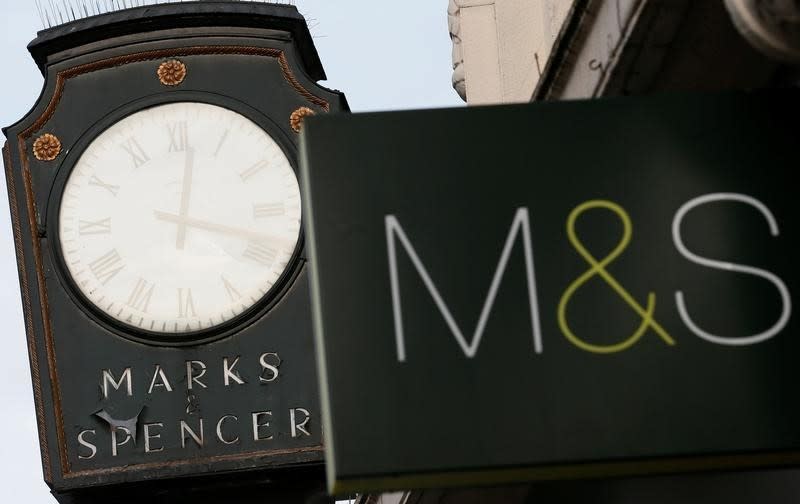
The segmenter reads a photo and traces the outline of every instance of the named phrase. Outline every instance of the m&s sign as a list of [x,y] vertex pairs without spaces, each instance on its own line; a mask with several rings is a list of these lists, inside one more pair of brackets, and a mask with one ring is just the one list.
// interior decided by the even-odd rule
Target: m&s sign
[[[656,319],[656,293],[648,293],[645,305],[635,299],[616,278],[607,271],[606,266],[620,257],[632,239],[632,221],[627,212],[614,202],[605,200],[591,200],[579,205],[569,215],[566,226],[566,234],[575,250],[587,262],[589,269],[570,284],[561,296],[557,309],[558,324],[562,334],[576,347],[587,352],[602,354],[621,352],[631,347],[650,330],[668,346],[676,346],[676,341]],[[481,311],[478,323],[469,341],[455,319],[395,214],[385,217],[388,257],[398,361],[403,362],[407,359],[403,321],[403,314],[397,267],[397,241],[401,243],[466,357],[473,358],[476,354],[506,269],[512,247],[518,239],[524,251],[526,280],[528,284],[528,304],[531,320],[532,342],[537,354],[543,353],[540,305],[535,272],[534,247],[532,243],[531,220],[528,208],[518,208]],[[776,219],[768,207],[758,200],[745,194],[727,193],[714,193],[694,198],[682,205],[675,214],[671,227],[674,247],[687,260],[700,266],[735,273],[756,276],[773,285],[780,295],[781,308],[779,317],[772,326],[755,334],[733,337],[717,334],[710,329],[702,329],[690,316],[683,292],[674,292],[674,305],[685,327],[699,338],[720,345],[753,345],[767,340],[784,330],[791,314],[791,297],[784,281],[773,273],[759,268],[700,256],[687,248],[681,235],[681,224],[693,208],[718,202],[736,202],[748,205],[763,216],[772,236],[777,237],[780,233]],[[573,332],[568,321],[568,306],[573,295],[586,283],[596,277],[606,283],[619,298],[641,318],[641,324],[631,335],[614,344],[598,345],[584,339]],[[617,216],[623,224],[623,233],[616,247],[604,257],[596,259],[581,241],[575,230],[575,224],[582,214],[591,211],[608,211]]]
[[794,385],[800,381],[800,336],[791,300],[800,290],[800,270],[794,257],[800,248],[800,204],[789,180],[797,165],[796,117],[800,117],[799,94],[774,92],[768,95],[691,96],[562,103],[314,118],[304,131],[304,183],[314,311],[329,473],[332,489],[347,491],[683,471],[800,463],[800,406]]

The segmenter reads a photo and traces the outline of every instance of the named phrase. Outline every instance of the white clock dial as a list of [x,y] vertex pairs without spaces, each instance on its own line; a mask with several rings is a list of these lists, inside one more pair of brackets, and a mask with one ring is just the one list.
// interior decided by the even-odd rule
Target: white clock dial
[[62,255],[75,285],[91,303],[111,317],[130,326],[162,334],[194,332],[216,327],[248,310],[271,290],[291,261],[299,239],[301,215],[300,193],[297,178],[283,150],[266,132],[250,120],[231,110],[203,103],[183,102],[152,107],[129,116],[102,132],[83,153],[70,174],[62,196],[59,218],[59,236]]

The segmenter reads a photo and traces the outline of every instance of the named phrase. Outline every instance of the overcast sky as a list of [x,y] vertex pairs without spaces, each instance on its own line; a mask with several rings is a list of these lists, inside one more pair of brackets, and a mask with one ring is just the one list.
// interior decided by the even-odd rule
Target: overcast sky
[[[459,106],[464,104],[450,86],[451,48],[447,26],[447,0],[405,0],[398,2],[371,0],[297,0],[295,3],[308,20],[329,79],[324,85],[345,91],[353,112],[366,111]],[[5,177],[0,177],[3,195],[0,200],[0,311],[2,346],[0,353],[0,396],[3,406],[0,416],[0,488],[4,489],[3,501],[11,497],[14,502],[36,504],[54,502],[42,477],[16,264],[5,187]],[[3,69],[0,99],[0,126],[8,126],[22,118],[35,102],[42,85],[42,78],[25,48],[42,26],[33,0],[0,0],[0,63]]]

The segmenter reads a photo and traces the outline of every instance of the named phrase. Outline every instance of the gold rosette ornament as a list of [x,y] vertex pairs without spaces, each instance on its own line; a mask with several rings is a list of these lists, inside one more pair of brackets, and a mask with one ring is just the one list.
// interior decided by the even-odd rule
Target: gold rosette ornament
[[52,161],[61,153],[62,147],[61,141],[54,135],[47,132],[36,139],[33,145],[33,153],[37,160],[44,161]]
[[183,82],[187,74],[187,69],[185,63],[175,59],[161,63],[157,72],[160,81],[163,85],[170,86],[177,86]]
[[304,119],[309,116],[315,115],[315,112],[311,109],[307,107],[300,107],[291,114],[290,119],[290,126],[296,133],[300,133]]

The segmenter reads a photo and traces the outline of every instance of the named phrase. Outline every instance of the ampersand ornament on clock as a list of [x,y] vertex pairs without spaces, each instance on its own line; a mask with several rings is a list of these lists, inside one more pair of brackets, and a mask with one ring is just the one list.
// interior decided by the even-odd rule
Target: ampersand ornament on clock
[[275,495],[306,494],[322,489],[322,438],[303,234],[295,110],[308,110],[307,115],[347,111],[345,95],[316,84],[325,76],[305,21],[292,6],[250,2],[198,2],[132,8],[101,14],[42,31],[28,48],[45,76],[44,92],[28,116],[6,130],[4,155],[35,396],[44,477],[60,500],[77,492],[111,492],[120,483],[132,484],[130,496],[181,478],[180,493],[205,486],[211,472],[232,474],[226,481],[263,481],[267,473]]

